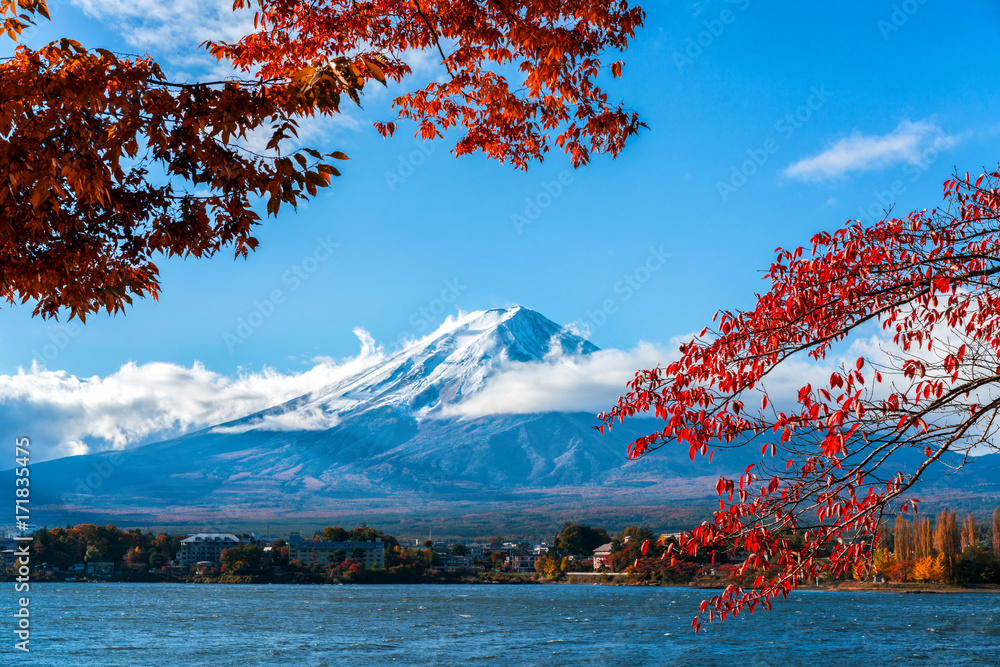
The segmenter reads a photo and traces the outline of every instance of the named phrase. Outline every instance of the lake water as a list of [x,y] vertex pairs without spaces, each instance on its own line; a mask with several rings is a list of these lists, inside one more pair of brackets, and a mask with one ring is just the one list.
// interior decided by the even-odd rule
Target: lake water
[[800,665],[853,664],[1000,665],[1000,594],[897,594],[800,592],[768,612],[712,626],[695,636],[689,624],[706,591],[672,588],[550,585],[540,586],[288,586],[133,584],[32,584],[30,655],[13,650],[14,584],[4,584],[0,598],[3,622],[0,662],[5,665],[101,666],[114,665],[362,665],[386,663],[432,665],[480,664],[667,665]]

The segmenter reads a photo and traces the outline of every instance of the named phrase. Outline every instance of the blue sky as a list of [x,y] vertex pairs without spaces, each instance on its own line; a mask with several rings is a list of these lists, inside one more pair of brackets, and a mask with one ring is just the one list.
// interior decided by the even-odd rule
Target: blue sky
[[[405,124],[392,140],[383,140],[370,127],[371,121],[391,119],[389,92],[372,91],[364,110],[312,129],[309,146],[349,153],[341,179],[297,213],[286,209],[259,228],[260,247],[249,259],[162,260],[160,301],[139,301],[123,317],[93,316],[83,325],[32,319],[30,303],[0,308],[0,375],[40,365],[75,377],[108,376],[127,363],[169,362],[189,369],[195,363],[224,376],[270,368],[280,373],[304,373],[321,357],[341,359],[359,352],[353,328],[364,327],[378,343],[390,347],[401,337],[429,334],[448,313],[523,304],[562,324],[588,325],[592,342],[603,348],[632,349],[640,340],[666,346],[673,337],[700,329],[718,308],[748,307],[777,246],[805,245],[811,235],[895,203],[898,211],[934,206],[952,169],[975,171],[1000,160],[1000,96],[991,64],[1000,48],[1000,7],[980,0],[956,7],[936,0],[785,5],[743,1],[645,3],[648,21],[625,56],[625,77],[610,86],[611,93],[636,109],[648,126],[616,161],[603,156],[576,171],[556,152],[524,174],[474,155],[455,159],[447,143],[422,144]],[[204,35],[231,29],[224,2],[60,0],[51,4],[53,21],[27,38],[32,46],[64,34],[91,46],[152,53],[170,73],[198,75],[207,61],[191,57]]]

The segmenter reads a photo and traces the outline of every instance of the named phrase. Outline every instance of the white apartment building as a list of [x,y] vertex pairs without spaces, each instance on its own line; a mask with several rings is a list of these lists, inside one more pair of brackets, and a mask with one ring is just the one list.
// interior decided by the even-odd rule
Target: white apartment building
[[241,539],[232,533],[198,533],[190,536],[181,541],[178,559],[183,567],[191,567],[199,561],[205,561],[220,562],[222,550],[239,546]]
[[374,542],[344,542],[310,541],[303,540],[300,534],[292,533],[288,541],[289,555],[289,560],[296,560],[305,565],[318,564],[326,565],[329,561],[327,557],[339,550],[343,550],[348,558],[355,559],[356,550],[359,550],[360,561],[368,569],[385,567],[385,544],[379,540]]

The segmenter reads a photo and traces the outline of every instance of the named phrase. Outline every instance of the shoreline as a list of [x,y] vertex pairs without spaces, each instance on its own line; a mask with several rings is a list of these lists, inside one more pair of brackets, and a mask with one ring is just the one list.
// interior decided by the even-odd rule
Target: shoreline
[[800,587],[799,590],[833,590],[837,592],[873,592],[905,594],[939,594],[962,593],[987,593],[1000,594],[1000,585],[994,584],[986,584],[962,586],[958,585],[931,583],[885,583],[857,582],[853,584],[845,582],[836,587]]
[[[707,591],[724,589],[730,583],[724,581],[673,583],[629,580],[624,573],[608,573],[604,576],[587,573],[569,573],[557,578],[536,578],[530,574],[502,573],[501,576],[489,577],[466,574],[441,575],[414,580],[348,581],[306,581],[274,576],[256,577],[251,575],[178,577],[174,576],[115,578],[67,578],[63,579],[43,578],[32,580],[33,584],[51,583],[92,584],[96,583],[119,584],[144,584],[239,585],[336,586],[340,585],[371,586],[399,585],[410,586],[441,585],[488,585],[506,586],[529,585],[574,585],[702,589]],[[828,585],[805,585],[797,587],[794,591],[834,593],[948,594],[1000,594],[1000,585],[992,584],[962,586],[939,583],[909,583],[838,582]]]

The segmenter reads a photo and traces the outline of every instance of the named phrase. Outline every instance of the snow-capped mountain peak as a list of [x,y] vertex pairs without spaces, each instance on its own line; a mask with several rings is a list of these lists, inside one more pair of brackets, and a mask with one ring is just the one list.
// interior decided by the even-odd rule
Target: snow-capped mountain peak
[[444,405],[453,404],[483,387],[488,380],[511,362],[542,362],[548,355],[587,354],[596,351],[597,347],[534,311],[522,306],[516,307],[472,312],[448,319],[433,333],[411,343],[352,376],[276,407],[218,428],[223,431],[282,430],[290,423],[311,424],[315,428],[333,427],[342,415],[390,406],[416,418],[431,416]]

